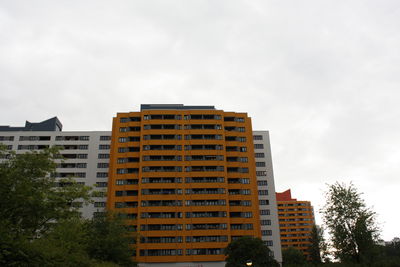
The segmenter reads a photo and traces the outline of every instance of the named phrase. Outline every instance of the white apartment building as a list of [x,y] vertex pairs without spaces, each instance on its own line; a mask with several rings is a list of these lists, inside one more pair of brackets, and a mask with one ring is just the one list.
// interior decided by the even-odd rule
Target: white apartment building
[[272,251],[276,260],[280,263],[282,263],[282,258],[280,238],[279,224],[274,180],[271,150],[269,135],[269,131],[253,131],[253,137],[256,167],[256,171],[258,187],[258,193],[260,213],[260,219],[262,239]]
[[31,150],[39,150],[54,146],[60,147],[60,152],[65,159],[59,161],[56,171],[56,180],[68,177],[73,177],[77,182],[94,188],[95,196],[92,203],[85,205],[81,202],[73,203],[78,206],[81,206],[80,210],[83,217],[90,218],[104,211],[106,204],[106,196],[108,181],[108,172],[110,141],[111,132],[107,131],[62,131],[62,123],[55,117],[39,123],[31,123],[27,121],[25,127],[18,127],[0,126],[0,143],[6,145],[8,149],[21,153]]

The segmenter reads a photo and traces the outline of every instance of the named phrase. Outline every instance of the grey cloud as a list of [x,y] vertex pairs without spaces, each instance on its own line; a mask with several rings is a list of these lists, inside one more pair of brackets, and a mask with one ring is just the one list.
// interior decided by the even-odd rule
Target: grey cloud
[[0,5],[0,88],[1,124],[21,125],[25,120],[39,121],[55,115],[59,116],[67,130],[107,130],[111,128],[111,118],[117,111],[138,110],[140,103],[177,103],[215,105],[220,109],[247,112],[253,119],[254,129],[269,129],[271,134],[277,190],[291,189],[298,199],[310,199],[317,207],[321,202],[324,183],[339,180],[355,180],[371,203],[380,210],[380,219],[387,222],[383,234],[387,240],[396,235],[397,228],[391,223],[393,214],[387,198],[395,195],[399,185],[399,110],[400,22],[400,4],[396,1],[286,1],[116,1],[3,1]]

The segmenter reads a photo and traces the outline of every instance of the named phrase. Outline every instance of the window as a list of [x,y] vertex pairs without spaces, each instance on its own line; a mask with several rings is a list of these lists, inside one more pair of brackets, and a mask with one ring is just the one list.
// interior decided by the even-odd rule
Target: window
[[106,202],[94,202],[94,207],[105,207],[106,206]]
[[77,154],[77,158],[82,159],[87,159],[88,158],[88,154]]
[[266,240],[268,241],[264,241],[266,245],[272,247],[273,245],[273,241],[271,240]]
[[253,140],[263,140],[263,136],[261,135],[254,135],[253,138]]
[[242,184],[250,184],[250,179],[248,178],[242,178],[241,181]]
[[100,141],[107,141],[111,140],[111,136],[100,136]]
[[14,141],[14,136],[0,136],[0,141]]
[[[20,136],[19,141],[50,141],[51,139],[51,137],[49,136]],[[12,140],[5,140],[8,141],[13,141],[13,137],[12,136]]]
[[254,144],[254,148],[257,149],[264,149],[264,145],[262,144]]
[[87,168],[87,163],[77,163],[76,166],[76,168]]
[[100,144],[99,146],[99,150],[106,150],[110,149],[110,145]]
[[260,210],[260,215],[270,215],[270,210],[268,209],[264,210]]
[[99,178],[107,178],[108,177],[108,173],[106,172],[97,172],[96,177]]
[[264,162],[256,162],[256,167],[265,167],[266,165],[266,163]]
[[241,203],[242,206],[251,206],[251,201],[247,200],[243,200]]
[[241,157],[237,160],[239,160],[239,162],[249,162],[249,159],[246,157]]
[[88,149],[88,145],[78,145],[78,149],[83,150],[87,150]]
[[107,187],[107,182],[96,182],[96,186],[99,187]]
[[265,171],[256,171],[256,176],[267,176],[267,172]]
[[182,255],[183,252],[182,249],[149,249],[147,250],[140,250],[140,256],[169,256]]
[[272,236],[272,230],[262,230],[261,232],[262,236]]
[[242,217],[247,218],[252,218],[252,212],[243,212]]
[[258,190],[258,195],[268,195],[268,190]]
[[265,181],[257,181],[257,185],[260,186],[267,186],[268,184],[268,182],[264,180]]
[[186,249],[186,255],[220,255],[223,253],[223,249],[219,248],[200,248],[198,249]]
[[98,154],[98,158],[101,159],[108,159],[109,158],[109,154]]
[[263,153],[255,153],[255,158],[264,158],[265,156],[265,154]]
[[246,152],[247,151],[247,147],[240,147],[240,152]]
[[139,117],[129,117],[129,121],[136,122],[140,122],[141,120],[141,118]]
[[119,147],[118,149],[118,153],[124,153],[128,152],[128,148],[126,147]]
[[259,200],[259,205],[269,205],[269,200]]
[[261,220],[260,223],[262,225],[271,225],[271,220]]
[[97,168],[108,168],[109,166],[109,164],[107,163],[98,163],[97,166]]

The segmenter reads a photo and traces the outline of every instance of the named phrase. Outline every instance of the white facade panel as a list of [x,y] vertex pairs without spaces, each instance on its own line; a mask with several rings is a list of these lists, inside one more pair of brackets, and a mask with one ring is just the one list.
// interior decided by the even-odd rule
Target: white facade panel
[[255,157],[259,199],[260,218],[262,238],[272,251],[276,260],[280,263],[282,263],[282,258],[280,236],[278,215],[274,180],[272,160],[270,141],[268,131],[253,131],[253,137]]

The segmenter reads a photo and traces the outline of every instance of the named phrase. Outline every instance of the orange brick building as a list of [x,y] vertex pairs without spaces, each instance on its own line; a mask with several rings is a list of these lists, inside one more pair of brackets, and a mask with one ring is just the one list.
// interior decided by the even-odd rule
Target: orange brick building
[[282,249],[293,247],[302,251],[305,256],[309,255],[308,249],[311,243],[310,240],[312,229],[315,222],[313,208],[309,201],[299,201],[291,196],[291,191],[289,189],[281,193],[276,193],[277,204],[278,206],[278,214]]
[[107,208],[123,214],[128,220],[131,229],[136,229],[140,237],[136,249],[136,261],[155,267],[157,263],[164,264],[181,263],[185,266],[198,266],[198,262],[205,266],[216,266],[225,260],[223,250],[231,240],[243,236],[251,236],[260,237],[260,223],[253,143],[251,118],[245,113],[225,112],[209,106],[159,105],[142,105],[140,112],[118,113],[113,122],[110,158]]

